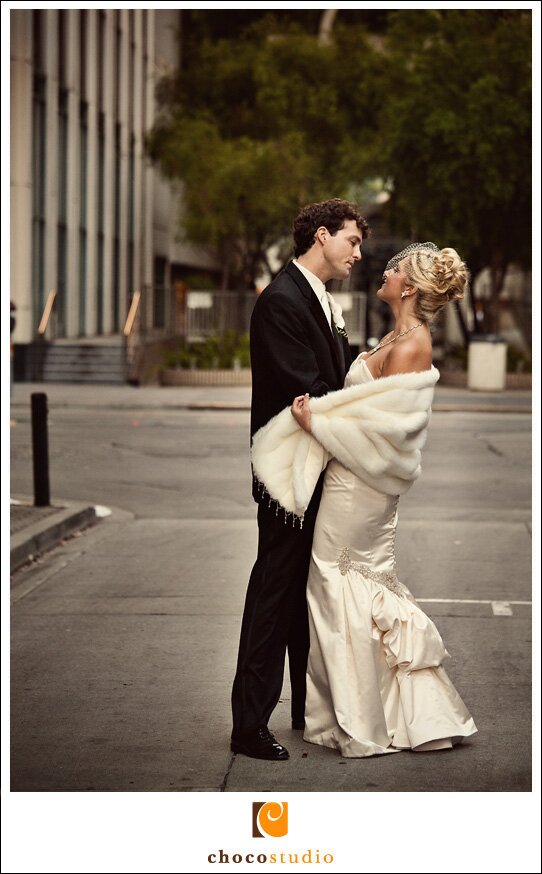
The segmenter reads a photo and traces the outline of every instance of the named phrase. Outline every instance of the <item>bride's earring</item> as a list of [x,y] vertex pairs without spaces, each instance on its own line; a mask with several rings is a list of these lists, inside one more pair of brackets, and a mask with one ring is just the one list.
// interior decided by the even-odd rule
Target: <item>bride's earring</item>
[[401,298],[402,299],[407,296],[407,293],[404,291],[402,291],[400,296]]

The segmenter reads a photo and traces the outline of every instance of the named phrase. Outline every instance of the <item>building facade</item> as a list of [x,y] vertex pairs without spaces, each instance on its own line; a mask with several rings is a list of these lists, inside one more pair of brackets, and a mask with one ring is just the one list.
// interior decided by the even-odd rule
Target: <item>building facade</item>
[[181,14],[179,10],[119,9],[11,10],[11,297],[17,306],[14,343],[24,344],[33,341],[50,291],[55,289],[55,338],[108,338],[121,333],[134,291],[141,290],[146,325],[151,333],[167,333],[172,278],[185,270],[215,270],[211,255],[178,241],[179,193],[161,179],[145,155],[144,140],[156,117],[155,86],[161,75],[179,65]]

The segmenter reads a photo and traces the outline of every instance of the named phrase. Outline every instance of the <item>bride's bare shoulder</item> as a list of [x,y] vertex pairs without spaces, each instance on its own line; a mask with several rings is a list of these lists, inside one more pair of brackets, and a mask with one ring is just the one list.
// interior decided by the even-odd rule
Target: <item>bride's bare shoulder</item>
[[417,371],[422,371],[430,369],[432,364],[432,351],[431,344],[426,342],[421,343],[413,338],[409,338],[393,348],[386,357],[382,367],[381,376],[387,376],[395,374]]

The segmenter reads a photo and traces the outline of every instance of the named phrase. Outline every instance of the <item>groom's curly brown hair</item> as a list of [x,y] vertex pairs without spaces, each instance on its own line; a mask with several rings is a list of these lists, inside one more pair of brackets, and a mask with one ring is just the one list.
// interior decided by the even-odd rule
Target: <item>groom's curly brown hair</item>
[[323,202],[309,204],[303,208],[295,220],[293,226],[293,232],[295,257],[299,257],[309,250],[315,242],[315,231],[322,226],[326,227],[333,237],[343,226],[345,222],[349,220],[355,221],[361,233],[362,239],[367,238],[369,231],[368,223],[359,211],[356,204],[339,198],[334,198]]

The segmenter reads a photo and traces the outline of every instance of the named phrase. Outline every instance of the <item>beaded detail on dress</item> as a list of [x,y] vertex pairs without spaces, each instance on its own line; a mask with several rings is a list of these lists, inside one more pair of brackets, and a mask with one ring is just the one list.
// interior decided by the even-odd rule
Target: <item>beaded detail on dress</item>
[[352,560],[350,554],[348,547],[343,547],[340,551],[338,559],[338,565],[341,575],[346,575],[348,571],[352,570],[358,572],[361,576],[383,585],[399,597],[406,597],[406,593],[402,585],[394,572],[378,571],[374,571],[368,566]]

